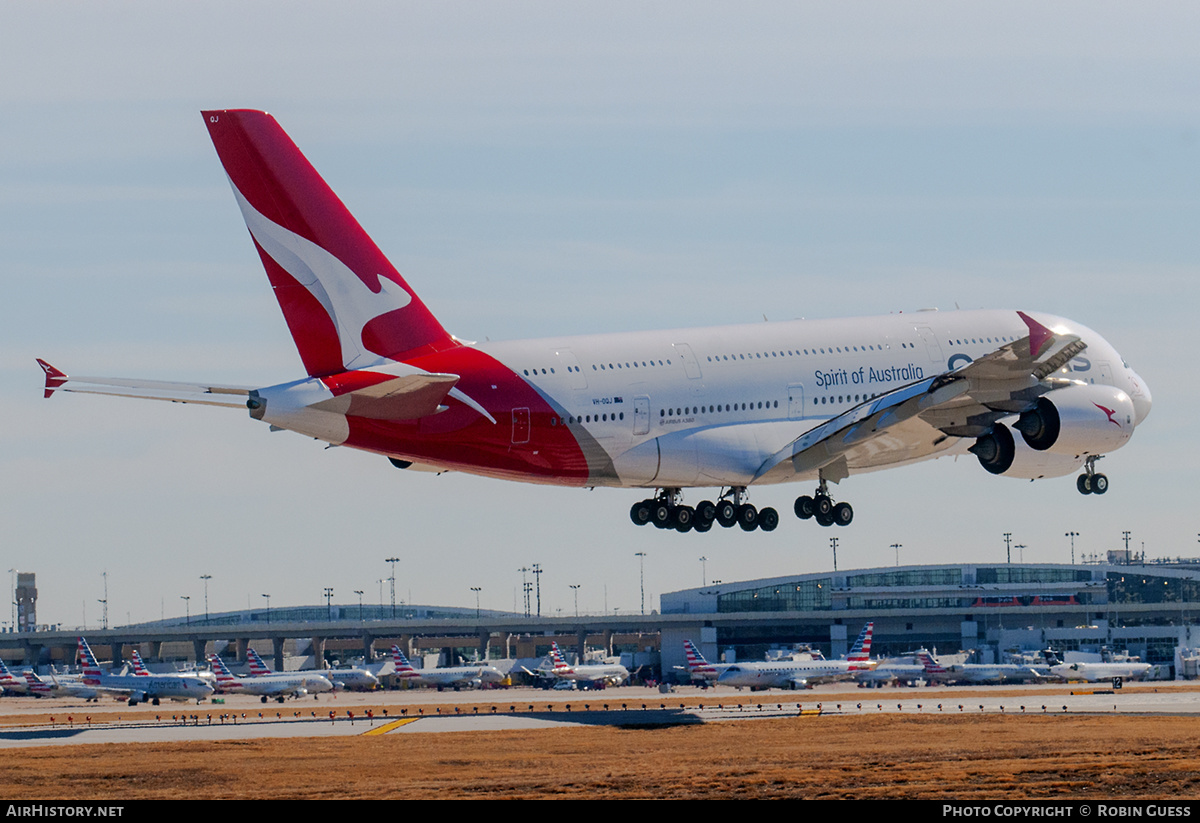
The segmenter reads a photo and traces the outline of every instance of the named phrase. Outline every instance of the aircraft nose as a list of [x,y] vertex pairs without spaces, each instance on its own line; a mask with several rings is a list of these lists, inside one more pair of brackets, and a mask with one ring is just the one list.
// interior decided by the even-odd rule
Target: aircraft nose
[[1144,380],[1130,369],[1130,377],[1131,389],[1129,393],[1134,406],[1135,418],[1135,426],[1140,424],[1148,415],[1152,406],[1152,398],[1150,390]]

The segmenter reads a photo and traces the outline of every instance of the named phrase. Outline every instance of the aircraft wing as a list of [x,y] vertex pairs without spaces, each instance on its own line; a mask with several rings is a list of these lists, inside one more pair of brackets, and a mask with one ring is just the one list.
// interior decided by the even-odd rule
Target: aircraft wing
[[953,445],[951,438],[978,437],[990,431],[995,421],[1034,408],[1039,397],[1059,386],[1060,381],[1047,377],[1087,348],[1077,335],[1057,335],[1021,311],[1017,313],[1029,328],[1029,334],[959,368],[900,387],[862,403],[802,434],[763,463],[753,481],[778,481],[820,470],[825,479],[835,483],[855,472],[926,457]]
[[245,408],[252,387],[128,379],[122,378],[70,377],[44,360],[38,359],[38,363],[45,373],[46,379],[44,395],[47,399],[57,391],[97,394],[239,408]]

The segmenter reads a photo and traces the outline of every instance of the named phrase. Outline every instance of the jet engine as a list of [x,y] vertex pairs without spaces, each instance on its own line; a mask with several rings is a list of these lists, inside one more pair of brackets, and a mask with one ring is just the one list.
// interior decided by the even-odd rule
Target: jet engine
[[1088,457],[1104,454],[1122,446],[1132,434],[1135,416],[1132,400],[1124,391],[1108,385],[1075,384],[1040,397],[1035,407],[1023,413],[1010,425],[1023,435],[1017,440],[1005,423],[997,423],[990,432],[979,437],[969,451],[977,456],[982,466],[993,474],[1032,479],[1061,476],[1071,473],[1084,463]]

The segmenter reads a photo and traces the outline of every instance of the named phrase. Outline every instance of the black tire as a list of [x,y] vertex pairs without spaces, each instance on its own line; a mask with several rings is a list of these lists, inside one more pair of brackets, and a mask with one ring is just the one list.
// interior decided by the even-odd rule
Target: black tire
[[753,505],[747,503],[737,507],[737,521],[740,527],[745,531],[753,531],[758,525],[758,511]]
[[794,512],[797,518],[804,520],[811,519],[816,512],[815,501],[810,496],[800,496],[795,500],[794,507]]
[[692,527],[695,519],[695,514],[693,509],[688,506],[679,506],[674,508],[672,520],[675,529],[682,533],[689,531]]
[[821,513],[819,510],[814,516],[814,517],[818,524],[824,527],[832,526],[834,521],[832,513]]
[[650,501],[640,501],[632,506],[630,512],[630,516],[633,523],[639,526],[643,526],[650,522],[652,513]]
[[693,521],[692,530],[697,532],[704,533],[710,531],[715,521],[713,520],[704,520],[698,517]]
[[1091,487],[1092,485],[1092,493],[1099,495],[1104,494],[1108,489],[1108,481],[1106,475],[1102,474],[1094,474],[1092,477]]
[[1082,474],[1077,479],[1077,490],[1082,494],[1086,495],[1092,493],[1092,478],[1086,474]]
[[667,528],[673,525],[672,519],[673,511],[671,506],[664,502],[656,502],[652,508],[652,521],[654,525],[660,528]]
[[854,514],[851,505],[845,502],[837,504],[833,509],[832,514],[833,522],[839,526],[848,526],[853,520]]
[[821,494],[814,499],[815,514],[827,516],[831,516],[834,505],[831,499],[827,495]]
[[716,516],[717,506],[711,501],[706,500],[699,503],[695,508],[696,521],[706,521],[711,524]]
[[724,528],[731,528],[737,521],[737,509],[731,501],[724,500],[716,503],[716,521]]
[[777,511],[773,508],[767,507],[758,512],[758,526],[762,531],[769,532],[774,531],[777,527],[779,523],[779,516]]

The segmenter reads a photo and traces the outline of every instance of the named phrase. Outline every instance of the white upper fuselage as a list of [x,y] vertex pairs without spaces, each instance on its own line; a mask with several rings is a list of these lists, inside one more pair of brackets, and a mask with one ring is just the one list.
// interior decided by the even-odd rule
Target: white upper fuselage
[[[851,319],[813,320],[490,343],[477,346],[531,384],[562,417],[594,464],[607,456],[612,470],[592,476],[596,485],[633,486],[739,486],[779,480],[756,477],[764,462],[803,432],[884,392],[961,367],[1029,333],[1015,311],[921,312]],[[1038,313],[1035,317],[1056,332],[1079,334],[1089,347],[1056,375],[1076,381],[1112,385],[1131,395],[1139,423],[1149,411],[1150,395],[1144,383],[1101,336],[1077,323]],[[861,471],[907,463],[904,455],[891,453]],[[946,439],[939,454],[971,443],[954,437]],[[1056,473],[1074,471],[1074,464]]]
[[868,666],[862,663],[855,664],[850,661],[804,660],[739,663],[728,666],[716,679],[720,685],[756,689],[779,688],[793,688],[824,681],[842,679],[849,676],[857,669],[867,670]]

